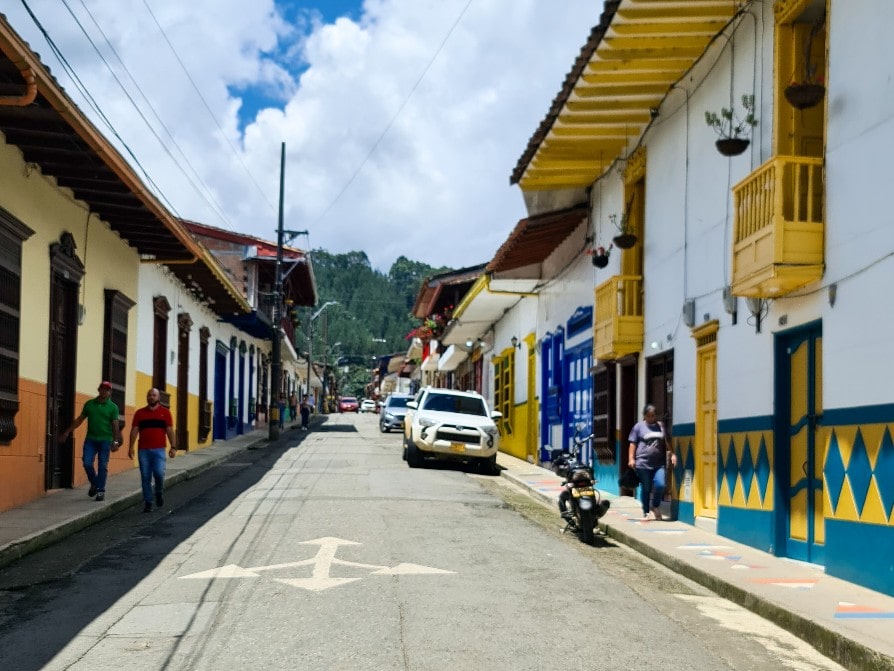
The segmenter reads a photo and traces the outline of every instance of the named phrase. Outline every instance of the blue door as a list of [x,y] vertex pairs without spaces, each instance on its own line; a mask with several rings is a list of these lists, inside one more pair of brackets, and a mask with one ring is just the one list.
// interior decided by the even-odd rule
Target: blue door
[[227,400],[226,389],[227,349],[222,343],[218,342],[215,352],[214,363],[214,388],[213,423],[213,439],[220,439],[225,440],[227,436]]
[[[564,366],[564,396],[562,404],[565,410],[563,421],[564,426],[563,449],[570,451],[576,432],[582,437],[589,435],[592,431],[593,406],[592,391],[592,377],[590,371],[592,364],[592,339],[565,351]],[[593,458],[592,440],[581,446],[580,460],[586,464],[592,464]]]

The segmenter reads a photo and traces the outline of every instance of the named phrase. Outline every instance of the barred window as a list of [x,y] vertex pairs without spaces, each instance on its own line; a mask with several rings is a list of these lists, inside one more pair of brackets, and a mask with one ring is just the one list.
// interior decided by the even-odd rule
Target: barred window
[[110,381],[112,385],[111,399],[118,407],[121,414],[119,419],[123,422],[123,415],[125,407],[127,372],[128,312],[136,303],[117,290],[105,289],[105,308],[103,348],[102,379]]
[[22,242],[35,233],[5,210],[0,207],[0,444],[7,445],[16,437],[15,417],[19,407],[18,389],[19,373],[21,301],[22,255]]

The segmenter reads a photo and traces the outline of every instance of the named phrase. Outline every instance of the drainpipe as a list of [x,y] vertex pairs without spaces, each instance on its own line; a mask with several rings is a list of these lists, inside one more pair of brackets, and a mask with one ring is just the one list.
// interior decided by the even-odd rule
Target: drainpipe
[[19,70],[26,84],[26,88],[25,93],[21,96],[0,96],[0,106],[17,106],[22,107],[32,104],[36,98],[37,92],[37,86],[35,76],[32,69],[22,64],[18,64]]

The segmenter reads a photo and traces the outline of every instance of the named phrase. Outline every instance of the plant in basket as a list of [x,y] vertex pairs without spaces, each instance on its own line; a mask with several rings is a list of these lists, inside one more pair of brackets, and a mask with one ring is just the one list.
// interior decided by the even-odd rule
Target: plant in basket
[[733,156],[741,154],[746,150],[750,143],[748,135],[759,122],[754,114],[754,95],[742,95],[741,100],[742,106],[745,112],[743,118],[732,108],[721,108],[720,113],[705,111],[705,118],[707,125],[713,129],[719,137],[715,144],[719,152],[726,156]]
[[785,89],[783,93],[787,101],[795,108],[801,110],[816,106],[823,98],[825,94],[825,88],[823,80],[817,73],[817,66],[811,58],[812,45],[817,33],[823,26],[824,21],[820,20],[813,24],[809,35],[804,45],[804,77],[800,80],[793,80]]
[[591,255],[591,260],[593,265],[598,268],[604,268],[608,265],[610,253],[612,246],[610,244],[608,249],[602,246],[598,246],[587,251],[587,253]]

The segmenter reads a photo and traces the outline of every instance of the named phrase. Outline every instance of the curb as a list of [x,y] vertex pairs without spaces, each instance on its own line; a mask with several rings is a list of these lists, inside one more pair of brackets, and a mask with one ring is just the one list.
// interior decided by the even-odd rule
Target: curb
[[[78,515],[36,532],[31,535],[0,549],[0,569],[26,556],[60,541],[86,528],[115,515],[133,506],[142,500],[142,493],[138,491],[112,501],[101,507],[87,513]],[[253,449],[261,443],[267,442],[267,438],[261,438],[242,447],[223,454],[214,455],[205,461],[166,477],[165,482],[166,488],[192,478],[218,465],[234,458],[244,450]]]
[[600,523],[600,529],[607,535],[679,574],[709,589],[718,595],[772,622],[813,646],[821,653],[848,669],[862,671],[894,671],[894,659],[826,628],[818,623],[781,607],[661,551],[605,523]]

